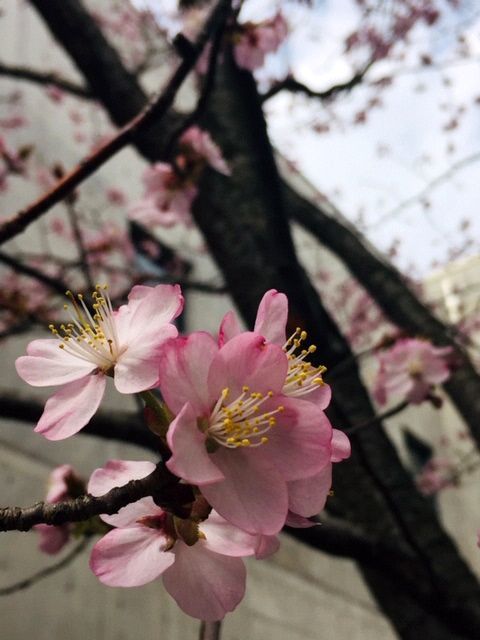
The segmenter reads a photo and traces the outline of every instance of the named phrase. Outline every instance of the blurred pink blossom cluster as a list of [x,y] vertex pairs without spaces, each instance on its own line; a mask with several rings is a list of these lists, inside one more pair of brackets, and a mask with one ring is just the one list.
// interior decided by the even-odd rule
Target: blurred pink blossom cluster
[[249,22],[238,25],[233,37],[234,39],[234,55],[237,65],[242,68],[252,71],[263,66],[267,54],[275,52],[283,42],[288,34],[288,25],[282,13],[278,12],[274,17],[259,23],[255,23]]
[[[48,503],[55,503],[77,497],[83,493],[85,489],[83,481],[79,478],[71,465],[65,464],[54,469],[49,478],[48,485],[48,491],[45,500]],[[43,552],[51,555],[60,552],[70,539],[73,525],[67,524],[59,526],[54,526],[43,524],[38,524],[34,528],[40,537],[39,543],[39,547]]]
[[446,381],[450,375],[450,368],[448,358],[452,351],[450,347],[436,347],[426,340],[411,338],[404,338],[397,341],[393,347],[379,354],[379,366],[373,392],[375,400],[382,405],[394,398],[400,401],[404,400],[417,405],[430,397],[434,387]]
[[[90,309],[82,296],[69,293],[71,322],[50,327],[54,338],[34,340],[15,364],[20,377],[33,386],[59,386],[59,390],[48,399],[35,431],[50,440],[62,440],[75,434],[89,422],[101,403],[108,377],[120,393],[146,395],[159,390],[164,404],[157,400],[158,416],[149,404],[150,415],[163,417],[164,430],[154,430],[168,453],[164,458],[167,469],[192,490],[192,500],[180,517],[174,509],[160,508],[150,496],[128,505],[115,514],[101,517],[112,529],[93,547],[90,566],[99,579],[109,586],[125,587],[140,586],[161,576],[165,587],[186,613],[205,620],[218,620],[238,605],[245,591],[245,569],[242,558],[250,555],[260,559],[278,549],[277,535],[285,524],[298,527],[315,525],[310,519],[323,509],[332,484],[332,465],[350,456],[350,444],[346,434],[332,427],[324,412],[330,402],[331,389],[323,380],[324,367],[312,363],[317,346],[308,344],[306,332],[298,328],[287,336],[288,301],[285,295],[270,289],[260,303],[253,331],[243,331],[233,311],[225,315],[217,336],[201,331],[180,337],[173,323],[183,309],[183,298],[179,286],[159,285],[155,287],[137,286],[131,290],[127,304],[114,311],[106,286],[97,286]],[[144,478],[156,470],[156,463],[112,460],[92,474],[87,490],[97,497],[133,479]],[[47,499],[60,500],[65,494],[67,465],[58,470]],[[69,531],[59,531],[44,546],[52,553]]]
[[166,163],[156,163],[146,169],[143,176],[144,188],[144,195],[142,199],[131,206],[129,213],[131,219],[140,222],[148,227],[159,225],[165,227],[171,227],[180,223],[188,226],[192,225],[191,214],[191,206],[198,193],[196,184],[203,170],[207,165],[226,176],[230,175],[230,170],[222,156],[220,149],[213,141],[209,133],[196,126],[192,126],[180,137],[178,145],[178,152],[173,165]]
[[423,495],[430,496],[436,494],[441,490],[456,484],[456,474],[457,470],[454,463],[446,458],[434,457],[427,462],[416,477],[416,483],[419,490]]

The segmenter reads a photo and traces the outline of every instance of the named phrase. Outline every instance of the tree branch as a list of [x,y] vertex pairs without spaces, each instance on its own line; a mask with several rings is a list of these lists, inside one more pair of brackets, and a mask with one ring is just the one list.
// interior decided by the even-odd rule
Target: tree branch
[[41,86],[53,85],[64,91],[84,99],[94,99],[90,90],[66,79],[63,79],[53,72],[40,72],[27,67],[17,66],[13,66],[0,62],[0,75],[11,78],[30,81]]
[[155,470],[148,476],[139,480],[133,480],[121,487],[114,488],[101,497],[94,497],[88,494],[75,499],[54,503],[41,502],[27,508],[9,507],[0,509],[0,531],[29,531],[35,524],[45,524],[57,526],[69,522],[78,522],[103,514],[115,514],[123,507],[144,497],[151,496],[159,506],[167,507],[178,513],[180,507],[193,499],[191,488],[186,485],[179,484],[179,479],[169,472],[163,463],[158,463]]
[[66,291],[69,288],[67,284],[60,279],[48,275],[36,268],[32,267],[1,251],[0,252],[0,262],[12,268],[17,272],[28,276],[47,286],[56,293],[64,296]]
[[28,588],[47,577],[56,573],[67,566],[85,550],[90,540],[88,537],[84,537],[66,556],[56,563],[41,570],[29,577],[6,587],[0,588],[0,596],[6,596]]
[[231,0],[219,0],[207,21],[198,39],[192,46],[192,52],[191,56],[183,60],[176,68],[162,93],[154,99],[110,140],[102,145],[99,149],[88,156],[74,169],[57,182],[55,186],[41,198],[15,215],[0,226],[0,244],[14,237],[20,233],[30,224],[69,194],[76,187],[119,151],[134,140],[137,135],[149,127],[152,122],[158,122],[167,112],[174,102],[177,92],[195,64],[204,47],[219,24],[223,22],[227,14],[230,10]]
[[307,86],[300,82],[290,75],[283,80],[273,85],[261,96],[262,104],[282,91],[286,90],[295,93],[300,93],[306,95],[307,97],[320,99],[322,101],[327,101],[333,99],[340,93],[350,91],[364,80],[366,74],[374,62],[370,61],[363,69],[357,72],[347,81],[336,84],[323,91],[314,91]]

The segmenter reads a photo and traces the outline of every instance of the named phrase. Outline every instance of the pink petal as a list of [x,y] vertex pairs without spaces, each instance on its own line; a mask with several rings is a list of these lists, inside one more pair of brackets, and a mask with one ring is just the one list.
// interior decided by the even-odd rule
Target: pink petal
[[289,510],[285,525],[294,528],[310,528],[314,526],[318,526],[318,523],[314,522],[311,520],[290,511]]
[[[91,476],[88,485],[88,492],[94,496],[99,496],[103,495],[115,487],[120,487],[132,480],[144,478],[154,471],[155,463],[144,461],[109,460],[103,468],[96,469]],[[156,505],[151,497],[146,497],[136,502],[126,505],[117,514],[101,516],[102,520],[114,526],[121,527],[132,525],[142,516],[159,514],[163,511]]]
[[255,555],[256,560],[260,560],[270,556],[277,552],[280,546],[280,540],[276,536],[256,535],[257,541],[257,545]]
[[316,404],[317,408],[324,410],[327,408],[330,403],[332,394],[330,386],[328,384],[324,384],[317,387],[307,395],[305,397],[308,401]]
[[155,463],[147,461],[134,461],[113,459],[108,461],[102,468],[95,469],[90,478],[88,484],[88,492],[94,496],[102,496],[113,488],[123,486],[132,480],[141,479],[151,474],[155,469]]
[[122,327],[123,335],[119,336],[120,342],[130,345],[142,341],[143,335],[152,333],[162,326],[172,322],[182,311],[184,302],[180,287],[176,285],[159,285],[150,288],[150,292],[146,292],[144,286],[139,289],[134,287],[129,297],[127,308],[130,313],[128,327]]
[[115,529],[106,534],[93,548],[90,560],[90,567],[101,582],[109,586],[128,587],[140,586],[154,580],[173,564],[176,556],[170,551],[163,551],[168,541],[159,530],[138,525],[133,527]]
[[48,491],[44,501],[51,503],[55,503],[68,497],[68,488],[67,479],[77,477],[72,466],[67,463],[56,468],[50,473],[48,483]]
[[175,562],[170,568],[166,570],[162,577],[165,588],[174,599],[182,610],[193,617],[207,621],[222,620],[226,613],[233,610],[243,598],[245,591],[246,570],[241,559],[218,554],[211,551],[200,541],[190,548],[179,540],[175,546]]
[[318,514],[324,507],[331,487],[332,477],[332,465],[328,464],[317,474],[309,478],[293,481],[288,483],[289,502],[289,510],[294,513],[305,517],[309,517]]
[[64,386],[56,393],[47,400],[44,411],[34,431],[39,433],[49,440],[61,440],[67,438],[81,430],[90,420],[100,405],[105,390],[106,380],[104,374],[98,374],[87,376]]
[[159,384],[163,396],[168,406],[174,413],[178,413],[188,401],[197,415],[197,416],[206,415],[210,412],[211,406],[216,399],[210,397],[207,384],[208,373],[212,362],[218,351],[218,347],[213,337],[205,332],[196,332],[185,338],[181,337],[170,341],[165,345],[160,363]]
[[[319,472],[331,459],[331,449],[332,427],[326,415],[314,404],[305,400],[285,397],[273,398],[268,404],[275,408],[282,404],[285,411],[276,415],[277,425],[267,433],[268,441],[257,449],[257,454],[276,465],[284,480],[294,480],[311,476]],[[261,409],[267,409],[266,402]]]
[[60,348],[60,341],[55,339],[45,339],[32,341],[27,348],[27,356],[22,356],[17,359],[15,364],[18,375],[29,384],[41,387],[67,384],[84,377],[96,369],[97,365],[71,355],[64,349]]
[[157,325],[149,328],[151,332],[144,331],[141,325],[137,326],[138,338],[128,346],[126,350],[119,358],[114,370],[114,382],[118,392],[129,394],[137,393],[151,388],[157,384],[161,351],[165,342],[169,339],[177,336],[178,332],[175,326],[171,324],[164,324],[159,320]]
[[286,484],[274,467],[267,467],[263,460],[259,460],[256,455],[256,450],[229,450],[221,448],[211,456],[217,467],[221,469],[225,477],[225,481],[202,486],[202,493],[215,510],[227,520],[236,526],[252,534],[260,533],[269,535],[277,533],[282,527],[286,518],[288,503]]
[[44,524],[34,525],[34,530],[38,532],[40,537],[38,546],[41,551],[50,555],[53,555],[59,552],[68,542],[70,538],[70,529],[68,525],[56,526],[52,526]]
[[243,385],[248,385],[251,391],[265,393],[269,391],[278,392],[283,388],[288,368],[287,357],[281,348],[271,343],[266,343],[264,338],[256,333],[245,332],[229,340],[219,351],[212,363],[208,377],[208,384],[210,391],[210,397],[217,399],[225,387],[229,388],[230,392],[229,398],[233,400],[241,394]]
[[351,445],[347,435],[341,431],[337,429],[333,429],[332,434],[332,440],[331,445],[332,449],[331,456],[331,461],[336,463],[341,461],[351,456]]
[[171,472],[192,484],[204,485],[222,480],[224,477],[220,469],[216,466],[211,457],[207,452],[205,444],[205,436],[198,428],[195,414],[190,404],[187,403],[169,427],[167,434],[167,441],[173,456],[165,463]]
[[258,544],[258,540],[259,536],[252,535],[242,530],[228,522],[213,510],[207,520],[201,523],[200,528],[201,532],[205,534],[206,538],[204,542],[204,546],[214,552],[234,557],[241,557],[254,555]]
[[258,310],[254,330],[257,333],[264,336],[267,340],[276,344],[283,346],[286,341],[286,335],[285,331],[288,317],[288,301],[286,295],[273,289],[266,292],[261,301]]
[[221,347],[232,338],[240,334],[241,332],[240,324],[236,315],[233,311],[228,311],[225,315],[220,325],[219,332],[218,341],[218,345]]

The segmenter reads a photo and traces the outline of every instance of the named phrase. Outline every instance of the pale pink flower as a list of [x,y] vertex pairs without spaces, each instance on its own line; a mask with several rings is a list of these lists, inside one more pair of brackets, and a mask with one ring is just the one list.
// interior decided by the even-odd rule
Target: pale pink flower
[[307,478],[294,481],[288,483],[289,503],[289,517],[286,521],[288,525],[294,527],[307,526],[305,519],[301,525],[302,518],[308,518],[318,514],[324,509],[332,484],[332,464],[348,458],[352,452],[349,440],[345,433],[337,429],[333,429],[331,447],[331,458],[318,473]]
[[252,71],[263,66],[267,54],[277,50],[288,34],[288,26],[282,14],[278,13],[275,17],[260,23],[246,23],[239,26],[240,32],[235,42],[234,51],[235,60],[238,66]]
[[148,226],[160,225],[166,227],[171,227],[181,222],[189,227],[192,223],[190,214],[192,203],[198,192],[195,185],[180,178],[171,165],[164,163],[157,163],[146,169],[143,178],[145,189],[144,198],[131,207],[129,213],[130,218]]
[[70,313],[72,322],[60,326],[60,331],[50,324],[55,339],[37,339],[27,346],[27,355],[17,359],[16,364],[17,371],[21,378],[33,386],[61,386],[60,390],[47,400],[44,411],[35,429],[49,440],[61,440],[76,433],[87,424],[98,408],[104,393],[107,375],[113,377],[117,390],[122,393],[136,393],[154,387],[158,378],[158,360],[163,343],[168,339],[177,335],[177,330],[171,322],[182,311],[183,299],[179,286],[159,285],[153,288],[144,286],[134,286],[128,297],[128,304],[114,312],[105,287],[98,286],[93,295],[94,303],[91,313],[80,294],[77,299],[70,293],[73,309]]
[[416,484],[420,492],[426,496],[431,496],[448,487],[454,486],[455,482],[455,466],[452,461],[445,458],[432,458],[425,464],[415,479]]
[[201,129],[197,126],[191,126],[180,138],[180,145],[188,147],[195,152],[198,156],[204,160],[213,168],[219,172],[227,176],[232,174],[222,155],[220,148],[214,142],[208,132]]
[[160,370],[160,388],[167,404],[176,416],[166,436],[173,456],[166,463],[171,471],[188,482],[199,486],[206,499],[218,513],[237,526],[251,533],[274,534],[280,530],[286,519],[288,507],[287,482],[315,475],[330,461],[332,428],[324,413],[313,403],[281,394],[288,371],[287,356],[280,346],[265,341],[260,334],[246,332],[234,337],[221,347],[208,333],[198,332],[187,337],[169,341],[163,353]]
[[[266,292],[261,301],[258,309],[254,328],[254,332],[263,336],[266,340],[283,348],[287,355],[288,365],[288,371],[282,391],[284,395],[292,397],[304,397],[310,401],[315,402],[320,409],[326,409],[331,399],[331,388],[322,380],[322,375],[325,370],[323,366],[315,367],[308,362],[308,357],[316,351],[316,345],[310,345],[307,349],[303,348],[303,344],[307,338],[307,334],[298,328],[287,340],[286,331],[288,315],[288,300],[285,294],[273,289]],[[219,335],[219,344],[222,345],[235,336],[241,333],[240,323],[234,312],[230,311],[224,317],[220,326]]]
[[[233,526],[213,511],[206,521],[199,523],[199,539],[193,544],[187,545],[183,540],[178,526],[180,519],[169,514],[156,505],[151,497],[147,497],[124,507],[116,515],[101,516],[104,521],[115,527],[94,546],[89,566],[101,582],[110,586],[131,587],[143,585],[161,576],[166,589],[183,611],[194,617],[208,621],[219,620],[236,607],[244,596],[246,572],[241,558],[271,550],[275,543],[260,536],[253,536]],[[113,460],[92,474],[87,490],[94,495],[101,495],[114,487],[125,485],[129,480],[142,478],[150,474],[155,468],[154,463]]]
[[[49,503],[56,503],[77,496],[79,492],[74,489],[82,487],[83,482],[76,474],[72,466],[65,464],[54,469],[49,477],[49,486],[45,501]],[[40,537],[39,544],[39,549],[45,553],[52,555],[58,553],[70,540],[72,525],[68,523],[60,526],[54,526],[43,524],[36,525],[34,528]]]
[[409,338],[398,340],[394,347],[381,353],[379,357],[379,368],[374,385],[373,394],[376,401],[380,404],[385,404],[392,396],[402,399],[417,405],[427,398],[433,387],[446,381],[450,375],[450,370],[446,357],[450,355],[451,347],[434,347],[429,341]]

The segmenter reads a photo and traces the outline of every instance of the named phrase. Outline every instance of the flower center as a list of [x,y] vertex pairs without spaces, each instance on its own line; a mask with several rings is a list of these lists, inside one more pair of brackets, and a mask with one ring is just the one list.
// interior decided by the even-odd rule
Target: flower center
[[74,356],[95,364],[104,372],[108,372],[115,364],[122,351],[120,345],[116,329],[112,305],[107,289],[107,285],[96,285],[96,290],[92,293],[93,303],[91,313],[86,305],[82,293],[76,296],[70,291],[65,292],[72,306],[65,304],[64,309],[69,312],[72,322],[60,325],[58,330],[52,323],[49,328],[54,336],[60,340],[59,347]]
[[286,380],[283,389],[284,394],[290,396],[297,396],[306,395],[318,387],[325,384],[321,375],[327,370],[324,366],[315,367],[305,359],[309,354],[313,354],[317,349],[316,345],[312,344],[306,349],[302,349],[298,354],[294,353],[301,348],[302,344],[307,338],[307,332],[297,327],[295,331],[288,339],[283,347],[288,359],[288,371]]
[[260,406],[275,395],[270,391],[266,394],[251,392],[248,386],[244,386],[241,393],[235,400],[228,402],[229,388],[224,389],[211,414],[206,430],[209,437],[215,442],[228,448],[249,447],[256,447],[268,442],[268,438],[265,434],[277,424],[276,414],[283,412],[285,407],[278,405],[275,409],[260,413]]
[[421,378],[424,371],[423,363],[418,359],[413,359],[408,363],[407,367],[408,373],[411,377],[416,379]]

